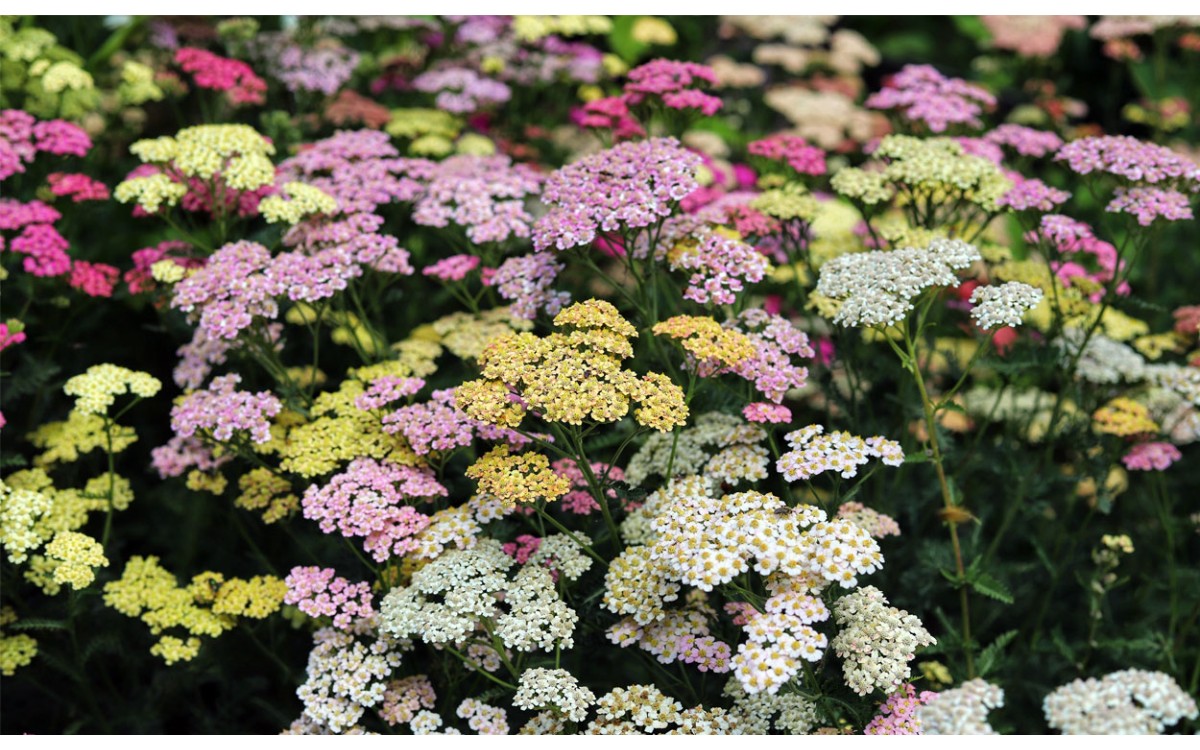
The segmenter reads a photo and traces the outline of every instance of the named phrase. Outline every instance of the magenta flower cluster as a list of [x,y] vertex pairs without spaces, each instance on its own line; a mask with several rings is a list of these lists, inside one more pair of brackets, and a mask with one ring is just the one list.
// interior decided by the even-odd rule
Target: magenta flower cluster
[[176,51],[175,62],[186,72],[192,75],[196,85],[202,88],[224,92],[230,102],[236,105],[245,104],[264,104],[267,85],[247,64],[241,61],[223,57],[199,48],[185,47]]
[[692,271],[687,288],[683,294],[684,298],[703,305],[722,305],[733,304],[746,283],[758,283],[763,279],[770,266],[767,258],[750,245],[740,241],[715,232],[710,232],[701,237],[695,249],[681,254],[671,261],[671,268]]
[[0,182],[25,170],[25,166],[33,161],[39,152],[60,155],[85,156],[92,146],[91,140],[83,130],[74,124],[61,120],[40,121],[22,110],[0,110]]
[[769,137],[750,142],[747,146],[747,150],[751,155],[760,156],[773,161],[784,162],[799,174],[810,175],[823,175],[827,170],[825,152],[819,148],[811,145],[802,137],[785,134],[776,134]]
[[677,110],[692,109],[700,111],[705,116],[713,116],[722,106],[721,99],[704,92],[700,86],[715,86],[718,82],[716,74],[710,67],[695,62],[657,59],[630,70],[624,88],[624,99],[631,105],[638,105],[649,99],[656,99],[668,108]]

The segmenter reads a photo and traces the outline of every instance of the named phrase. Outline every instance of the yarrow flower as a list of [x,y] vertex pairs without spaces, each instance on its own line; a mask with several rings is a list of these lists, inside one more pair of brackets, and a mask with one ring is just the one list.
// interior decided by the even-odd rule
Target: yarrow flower
[[1005,123],[984,134],[983,139],[994,144],[1009,147],[1021,156],[1042,157],[1049,153],[1057,151],[1063,144],[1062,140],[1057,134],[1047,131],[1042,131],[1016,124]]
[[979,286],[974,289],[969,300],[972,305],[971,315],[979,327],[986,330],[1004,326],[1019,326],[1025,313],[1040,304],[1044,296],[1042,290],[1021,282],[1011,281],[1002,284]]
[[987,721],[988,711],[1004,706],[1004,690],[979,678],[975,678],[964,683],[955,689],[942,691],[917,710],[917,715],[922,725],[923,733],[930,735],[992,735],[997,734]]
[[1115,197],[1106,207],[1106,211],[1113,213],[1126,213],[1135,217],[1141,226],[1149,226],[1159,219],[1170,221],[1192,220],[1194,216],[1188,197],[1178,190],[1149,187],[1134,187],[1128,188],[1118,187],[1115,192]]
[[722,106],[720,98],[704,93],[699,86],[717,86],[718,80],[714,71],[707,66],[693,62],[656,59],[629,71],[624,89],[624,96],[629,105],[637,105],[652,97],[658,99],[667,107],[673,109],[696,109],[706,116],[714,115]]
[[537,221],[533,231],[533,246],[540,251],[554,246],[560,250],[589,245],[602,233],[615,233],[646,228],[669,216],[674,205],[700,186],[695,174],[701,162],[700,156],[685,149],[674,138],[652,138],[647,140],[626,142],[568,165],[551,174],[543,189],[542,200],[551,206],[550,212]]
[[111,364],[103,364],[90,367],[84,374],[74,376],[66,382],[63,389],[66,394],[76,398],[75,409],[83,413],[105,415],[118,396],[129,393],[142,398],[149,398],[157,394],[161,388],[161,381],[146,373],[134,371]]
[[981,127],[979,116],[985,107],[995,107],[996,99],[984,89],[957,78],[947,78],[930,65],[907,65],[889,80],[883,89],[867,98],[865,106],[877,109],[899,109],[904,119],[925,124],[931,132],[944,132],[952,123]]
[[1121,459],[1123,464],[1130,470],[1151,471],[1163,471],[1182,458],[1182,454],[1174,445],[1164,442],[1152,442],[1148,443],[1141,443],[1131,448]]
[[746,405],[742,411],[744,417],[750,422],[765,423],[789,423],[792,419],[791,410],[782,405],[757,402]]
[[1168,148],[1139,140],[1130,136],[1095,136],[1076,140],[1062,146],[1053,158],[1057,161],[1065,161],[1071,170],[1082,175],[1103,171],[1131,182],[1170,187],[1191,192],[1200,192],[1200,166]]
[[334,627],[344,630],[350,629],[355,619],[373,618],[371,585],[367,582],[353,583],[346,579],[337,576],[332,568],[319,568],[315,566],[293,567],[285,581],[288,591],[284,598],[284,603],[297,605],[300,610],[312,617],[332,617]]
[[84,174],[75,173],[71,174],[56,172],[47,176],[47,181],[51,192],[55,195],[61,197],[70,197],[74,203],[97,200],[106,200],[110,197],[108,186]]
[[777,134],[763,139],[750,142],[747,146],[748,153],[775,161],[782,161],[798,173],[805,175],[823,175],[826,171],[825,151],[809,144],[805,139],[793,135]]
[[844,326],[865,327],[897,324],[913,309],[913,299],[930,287],[957,287],[960,281],[954,272],[964,269],[982,258],[975,247],[960,240],[934,239],[927,248],[903,248],[892,251],[874,251],[841,255],[822,266],[817,292],[842,302],[833,321]]
[[905,683],[902,688],[891,694],[879,708],[879,712],[864,729],[864,735],[918,735],[923,734],[919,712],[919,708],[938,696],[936,692],[922,691],[918,694],[911,683]]
[[1047,186],[1040,180],[1023,178],[1015,182],[1014,186],[997,200],[997,205],[1008,207],[1015,211],[1027,211],[1050,212],[1070,198],[1069,192]]
[[1200,714],[1195,701],[1169,675],[1137,669],[1130,669],[1111,673],[1102,678],[1079,679],[1060,687],[1046,697],[1042,705],[1049,726],[1067,735],[1088,734],[1123,734],[1156,735],[1183,719],[1196,719]]
[[183,47],[176,51],[175,61],[186,72],[192,74],[197,85],[203,88],[225,92],[230,102],[236,105],[243,104],[261,104],[265,101],[266,83],[252,71],[249,65],[240,61],[221,57],[205,50],[189,47]]
[[834,606],[834,618],[842,628],[830,644],[842,660],[847,685],[859,695],[865,695],[875,690],[890,692],[901,687],[911,675],[909,664],[918,648],[936,644],[936,640],[925,629],[918,618],[904,611],[888,606],[888,601],[876,587],[868,586],[856,590],[838,600]]
[[506,102],[511,98],[511,89],[503,83],[481,75],[475,71],[465,68],[445,68],[440,70],[431,70],[418,75],[412,82],[413,87],[419,91],[437,94],[435,101],[437,108],[454,113],[471,113],[483,108]]
[[560,712],[572,722],[581,722],[586,718],[588,710],[596,700],[594,694],[587,688],[579,685],[577,679],[565,670],[559,669],[532,668],[524,671],[520,678],[517,692],[513,698],[513,706],[531,711],[552,708]]
[[422,271],[423,275],[434,277],[444,282],[461,281],[472,271],[479,267],[481,261],[478,256],[463,254],[458,254],[440,260],[435,263],[425,267]]
[[692,272],[683,298],[704,305],[731,305],[737,300],[737,293],[744,291],[746,283],[759,283],[771,266],[765,256],[747,244],[718,230],[706,233],[693,244],[689,242],[683,243],[668,254],[672,270],[684,269]]
[[171,426],[177,436],[187,438],[199,431],[207,432],[212,439],[221,442],[231,440],[235,431],[246,432],[252,441],[261,444],[271,440],[269,418],[276,416],[282,408],[281,402],[269,391],[251,393],[235,390],[242,377],[233,373],[213,379],[206,390],[193,391],[171,410]]
[[879,436],[864,439],[842,431],[837,431],[829,435],[824,435],[824,428],[819,425],[813,425],[787,434],[785,438],[792,450],[780,456],[776,468],[789,481],[807,480],[826,471],[838,471],[842,478],[852,478],[857,475],[859,466],[863,466],[872,458],[878,458],[886,465],[896,467],[904,463],[904,453],[898,443]]

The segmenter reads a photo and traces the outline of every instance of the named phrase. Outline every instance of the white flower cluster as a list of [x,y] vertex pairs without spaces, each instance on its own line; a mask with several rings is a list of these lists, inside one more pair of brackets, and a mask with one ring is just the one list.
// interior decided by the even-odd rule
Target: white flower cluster
[[824,435],[824,428],[819,425],[812,425],[787,434],[785,438],[792,450],[780,456],[775,468],[789,481],[807,480],[826,471],[838,471],[842,478],[852,478],[857,475],[858,467],[867,464],[870,458],[878,458],[886,465],[896,467],[904,463],[904,454],[899,443],[879,436],[870,437],[865,439],[843,431],[837,431],[829,435]]
[[992,735],[997,734],[987,721],[988,711],[1004,706],[1004,690],[979,678],[964,682],[960,687],[939,692],[938,696],[916,710],[925,735]]
[[332,628],[322,628],[314,634],[314,647],[309,656],[306,681],[297,689],[297,695],[304,704],[304,716],[333,733],[341,733],[355,725],[366,709],[376,705],[384,698],[387,676],[400,664],[401,658],[396,642],[383,638],[374,639],[368,646],[351,633]]
[[1200,406],[1200,368],[1169,363],[1145,365],[1145,373],[1148,381],[1159,387],[1171,390],[1195,406]]
[[523,567],[507,590],[505,602],[511,609],[497,620],[496,632],[507,647],[525,652],[539,650],[552,651],[557,645],[566,650],[574,646],[573,634],[578,617],[575,611],[560,599],[555,589],[555,581],[547,569],[531,561]]
[[874,251],[841,255],[826,263],[821,270],[816,292],[842,303],[833,320],[840,325],[851,327],[888,326],[902,321],[913,308],[913,299],[927,289],[937,287],[957,287],[959,283],[956,273],[982,258],[974,246],[962,240],[935,239],[925,248],[903,248],[892,251]]
[[475,547],[467,550],[451,550],[414,573],[409,587],[393,589],[381,602],[382,631],[401,637],[415,636],[429,644],[448,644],[463,640],[475,630],[476,624],[481,618],[495,619],[499,613],[496,592],[504,590],[508,584],[506,573],[514,563],[513,559],[504,553],[499,542],[492,539],[481,539]]
[[842,628],[832,642],[833,649],[843,661],[843,672],[848,686],[861,696],[876,690],[889,693],[899,688],[911,675],[909,664],[918,648],[936,643],[917,617],[905,611],[889,606],[886,598],[876,587],[866,586],[843,597],[834,604],[834,619]]
[[597,718],[590,723],[587,730],[588,734],[621,734],[652,733],[657,729],[666,729],[670,724],[678,722],[682,713],[682,704],[666,695],[653,685],[632,685],[626,688],[617,687],[599,698],[596,702]]
[[565,670],[561,669],[532,668],[524,671],[520,677],[518,689],[513,699],[513,706],[534,712],[550,708],[555,709],[569,720],[578,723],[586,718],[588,710],[595,702],[595,695],[587,688],[579,685],[575,677]]
[[813,629],[810,624],[828,620],[829,611],[820,599],[792,590],[778,593],[765,603],[765,612],[750,611],[745,615],[746,621],[744,628],[747,638],[739,647],[733,662],[734,673],[747,693],[775,693],[803,668],[803,661],[815,662],[821,659],[828,644],[827,636]]
[[670,571],[664,560],[653,559],[651,547],[639,545],[628,548],[612,561],[605,576],[605,592],[602,605],[614,614],[630,616],[636,625],[647,625],[666,616],[665,604],[677,600],[681,586],[669,577]]
[[1044,296],[1042,289],[1017,281],[1010,281],[1003,284],[980,286],[973,291],[969,301],[974,305],[971,315],[981,329],[986,330],[1007,326],[1017,326],[1021,324],[1024,314],[1041,303]]
[[818,722],[816,705],[806,698],[797,694],[747,693],[738,680],[732,679],[725,685],[724,693],[735,700],[730,712],[743,734],[762,735],[780,732],[795,735],[809,734]]
[[1064,330],[1061,336],[1053,342],[1059,351],[1062,364],[1067,365],[1073,357],[1078,356],[1076,376],[1085,381],[1097,384],[1115,384],[1122,381],[1139,382],[1145,377],[1145,359],[1132,348],[1098,333],[1093,334],[1079,355],[1079,350],[1086,334],[1082,328],[1072,327]]
[[[587,555],[576,541],[565,534],[553,534],[543,538],[535,552],[530,556],[526,566],[548,566],[571,581],[576,580],[593,565],[593,559]],[[588,536],[577,532],[574,537],[584,544],[590,544],[591,540]]]
[[702,599],[685,609],[667,612],[657,621],[647,624],[639,624],[633,617],[627,617],[609,628],[607,636],[610,641],[624,648],[636,644],[643,650],[655,656],[660,663],[672,663],[681,659],[703,672],[724,673],[730,671],[729,660],[730,651],[729,645],[712,637],[708,622],[716,613]]
[[1100,679],[1080,679],[1060,687],[1046,697],[1043,703],[1043,709],[1049,725],[1065,734],[1074,735],[1091,734],[1160,735],[1165,727],[1172,726],[1184,718],[1196,719],[1199,714],[1196,702],[1168,675],[1158,672],[1130,669],[1112,673]]
[[[651,435],[631,459],[626,469],[626,481],[632,485],[642,485],[652,475],[666,477],[669,465],[672,475],[689,475],[707,473],[706,466],[714,457],[714,449],[740,445],[752,445],[766,440],[766,433],[759,427],[748,423],[736,416],[718,412],[710,412],[697,417],[695,426],[670,433],[658,433]],[[733,457],[727,457],[721,460],[725,467]],[[722,464],[711,468],[718,469]]]

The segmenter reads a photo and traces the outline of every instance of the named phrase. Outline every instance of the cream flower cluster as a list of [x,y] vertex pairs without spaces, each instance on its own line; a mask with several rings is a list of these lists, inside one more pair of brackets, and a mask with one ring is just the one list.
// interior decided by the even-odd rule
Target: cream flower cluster
[[1019,281],[1010,281],[1002,284],[977,287],[971,294],[970,303],[974,305],[971,315],[981,329],[988,330],[1005,326],[1019,326],[1026,312],[1036,307],[1043,300],[1044,294],[1042,290]]
[[1185,718],[1195,720],[1199,714],[1196,702],[1169,675],[1137,669],[1129,669],[1112,673],[1102,678],[1079,679],[1060,687],[1046,697],[1042,705],[1049,725],[1065,734],[1140,735],[1157,735]]
[[917,617],[903,610],[888,606],[888,601],[876,587],[865,586],[839,599],[834,606],[834,616],[841,629],[832,642],[833,649],[843,661],[843,670],[847,685],[859,695],[865,695],[875,690],[888,694],[899,688],[911,675],[909,664],[918,648],[936,643]]
[[518,708],[533,711],[552,709],[574,722],[581,722],[586,718],[588,710],[595,702],[595,694],[587,688],[580,685],[574,676],[562,669],[531,668],[524,671],[520,678],[517,691],[513,699],[513,705]]
[[843,254],[822,266],[816,292],[842,303],[832,321],[849,328],[893,325],[903,320],[913,308],[913,299],[929,288],[959,286],[957,273],[982,258],[975,246],[960,240],[933,239],[927,247]]
[[84,413],[104,415],[113,404],[116,397],[128,393],[147,399],[157,394],[161,388],[161,381],[146,373],[133,371],[126,368],[110,364],[93,365],[83,374],[74,376],[67,381],[63,389],[67,395],[75,397],[77,410]]
[[997,734],[987,721],[988,711],[1004,706],[1004,690],[977,677],[964,683],[958,688],[942,691],[930,702],[918,708],[918,715],[925,735],[992,735]]
[[896,467],[904,463],[904,453],[897,442],[878,436],[862,438],[840,430],[825,436],[823,426],[811,425],[784,436],[792,450],[780,456],[775,468],[789,481],[807,480],[826,471],[839,472],[842,478],[852,478],[857,475],[859,466],[863,466],[872,458],[880,459],[885,465]]

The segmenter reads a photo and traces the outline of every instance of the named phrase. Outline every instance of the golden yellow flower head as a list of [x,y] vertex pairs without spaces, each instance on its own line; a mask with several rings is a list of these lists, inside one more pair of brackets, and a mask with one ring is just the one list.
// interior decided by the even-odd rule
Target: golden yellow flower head
[[678,341],[682,348],[702,363],[712,363],[730,367],[756,355],[757,349],[749,338],[741,332],[723,327],[711,317],[679,315],[658,323],[652,329],[655,334],[669,337]]
[[1093,428],[1096,432],[1124,437],[1146,433],[1159,433],[1160,427],[1150,416],[1149,410],[1145,405],[1125,397],[1119,397],[1112,400],[1093,414]]
[[466,476],[477,480],[480,492],[492,495],[507,503],[532,503],[541,500],[550,502],[558,499],[572,489],[570,480],[554,472],[545,456],[534,452],[528,452],[512,455],[507,445],[498,445],[466,469]]

